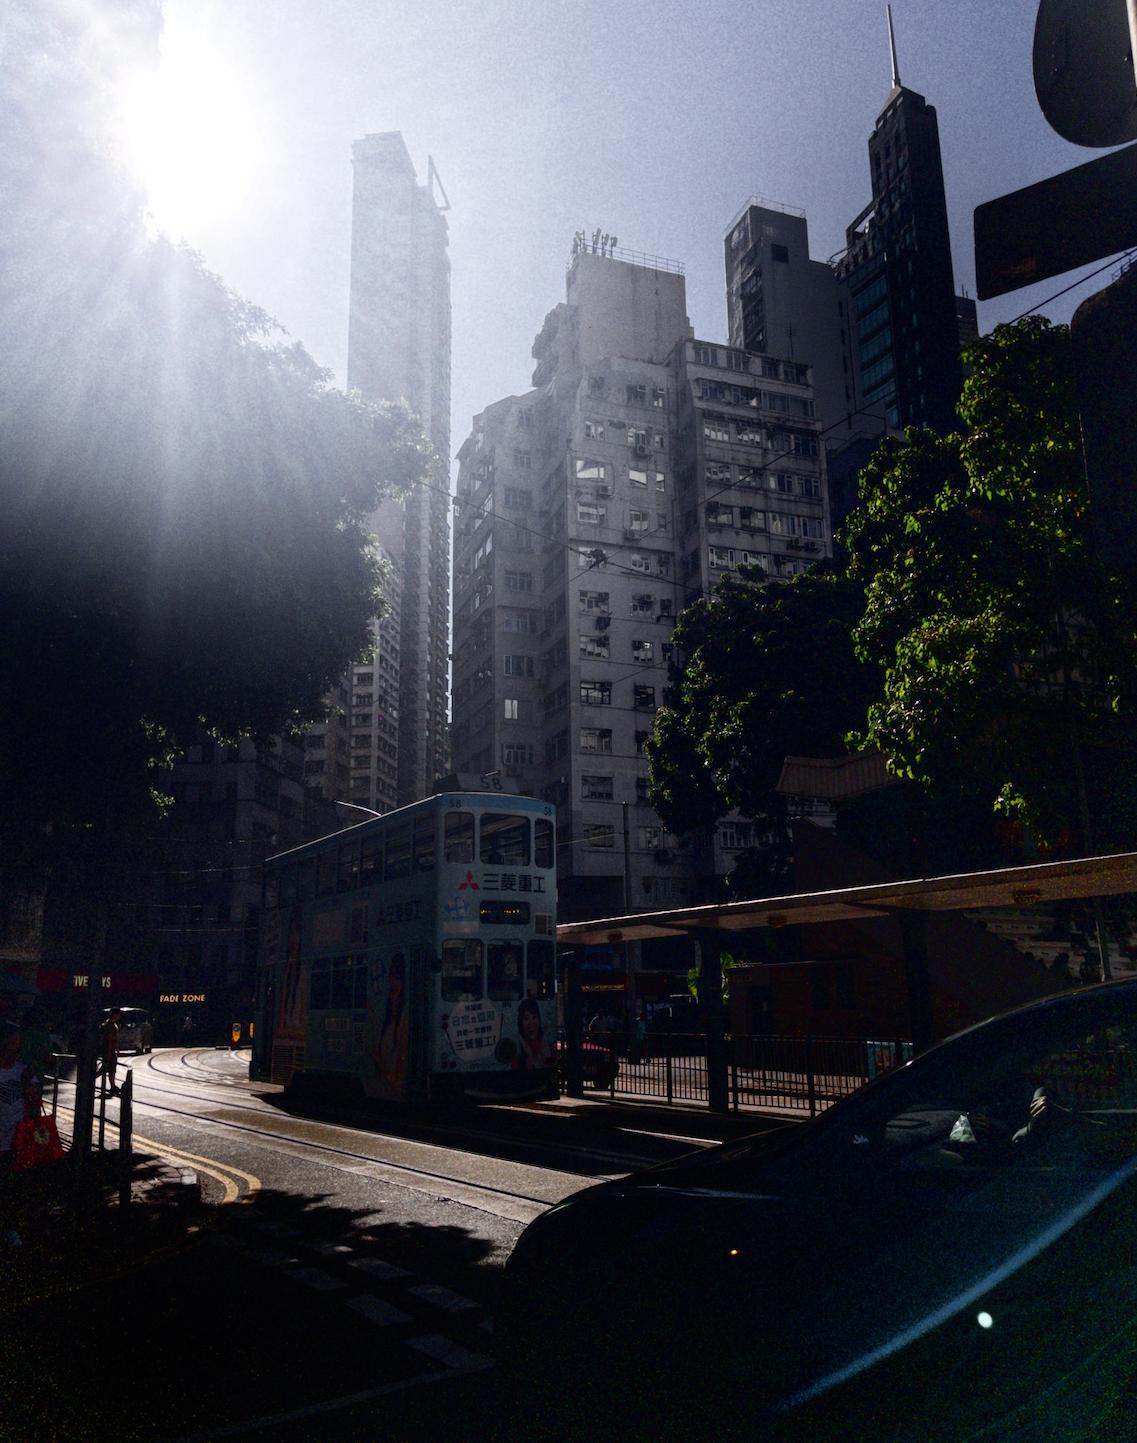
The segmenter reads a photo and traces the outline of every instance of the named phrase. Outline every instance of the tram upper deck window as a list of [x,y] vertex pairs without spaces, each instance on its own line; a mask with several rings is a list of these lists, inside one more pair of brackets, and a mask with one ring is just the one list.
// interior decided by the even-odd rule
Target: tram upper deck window
[[534,821],[534,865],[540,868],[551,868],[555,866],[555,835],[552,820],[539,818]]
[[341,845],[339,854],[336,892],[343,892],[351,890],[358,886],[359,863],[359,846],[355,841]]
[[390,828],[387,837],[385,880],[389,881],[409,876],[411,869],[411,831],[409,821]]
[[434,871],[435,865],[435,821],[433,812],[414,819],[413,838],[413,872],[418,873]]
[[364,838],[362,844],[360,874],[360,885],[365,887],[381,880],[383,872],[383,836],[381,831]]
[[315,895],[316,871],[316,857],[309,856],[302,859],[298,869],[299,891],[298,900],[303,903],[311,901]]
[[450,811],[445,815],[444,852],[446,862],[451,863],[465,864],[474,862],[474,816],[472,812]]
[[263,905],[266,911],[275,910],[279,905],[279,883],[280,877],[278,871],[270,869],[266,871],[264,879],[264,892]]
[[346,1009],[353,1007],[354,993],[354,959],[349,955],[332,958],[330,1007]]
[[450,939],[443,942],[441,980],[441,999],[446,1002],[479,1001],[483,996],[482,968],[482,943],[477,940]]
[[555,993],[555,945],[552,941],[535,940],[528,943],[526,992],[529,997],[539,999],[552,998]]
[[317,875],[317,896],[322,898],[334,894],[336,889],[337,855],[335,851],[327,851],[319,855]]
[[503,866],[528,866],[530,859],[530,836],[529,819],[523,816],[495,813],[483,813],[481,817],[481,839],[480,858],[482,863]]
[[487,996],[492,1001],[517,1001],[522,997],[523,987],[524,955],[523,944],[519,941],[490,942],[487,947]]

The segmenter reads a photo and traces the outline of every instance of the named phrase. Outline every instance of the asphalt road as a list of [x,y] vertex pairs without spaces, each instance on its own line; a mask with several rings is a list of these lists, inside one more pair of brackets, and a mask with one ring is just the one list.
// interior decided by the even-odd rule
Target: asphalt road
[[446,1439],[448,1443],[497,1439],[492,1314],[501,1269],[525,1223],[556,1201],[589,1184],[706,1145],[699,1120],[629,1117],[601,1108],[488,1108],[460,1118],[426,1114],[300,1117],[286,1109],[279,1087],[247,1081],[247,1057],[222,1051],[178,1049],[122,1061],[134,1071],[136,1144],[198,1171],[207,1205],[195,1243],[177,1256],[106,1286],[32,1305],[6,1335],[0,1438],[16,1440],[202,1440],[234,1436],[253,1440]]

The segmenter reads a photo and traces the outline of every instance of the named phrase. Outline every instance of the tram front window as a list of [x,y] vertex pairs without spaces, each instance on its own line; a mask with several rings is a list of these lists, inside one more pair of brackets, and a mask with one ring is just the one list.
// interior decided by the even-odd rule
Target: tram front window
[[540,999],[552,998],[555,993],[555,944],[550,941],[535,940],[528,943],[527,994],[530,998]]
[[474,862],[474,816],[472,812],[456,811],[448,811],[445,817],[444,852],[446,863],[467,864]]
[[443,942],[441,981],[441,997],[444,1002],[480,1001],[483,993],[482,976],[482,945],[481,941],[451,939]]
[[489,942],[487,949],[488,999],[495,1001],[517,1001],[522,997],[523,974],[523,944],[519,941]]
[[494,813],[484,813],[481,818],[481,842],[480,859],[483,864],[502,866],[528,866],[530,859],[530,833],[528,817]]
[[555,864],[555,847],[553,822],[546,819],[536,819],[534,823],[534,864],[541,868],[552,868]]

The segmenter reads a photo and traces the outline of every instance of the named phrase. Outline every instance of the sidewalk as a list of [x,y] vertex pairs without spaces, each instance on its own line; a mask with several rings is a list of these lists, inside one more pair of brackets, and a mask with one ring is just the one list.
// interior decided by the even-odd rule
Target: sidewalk
[[198,1175],[157,1157],[136,1153],[131,1170],[131,1206],[124,1212],[118,1202],[117,1153],[107,1152],[94,1157],[95,1197],[80,1223],[69,1214],[71,1174],[66,1161],[17,1175],[20,1200],[17,1226],[22,1246],[5,1246],[0,1235],[0,1315],[33,1301],[102,1285],[168,1255],[194,1240],[204,1221]]
[[724,1114],[710,1112],[706,1103],[685,1101],[668,1104],[657,1099],[617,1093],[614,1100],[608,1093],[587,1089],[583,1099],[562,1095],[559,1099],[540,1102],[487,1105],[509,1111],[566,1116],[594,1125],[656,1132],[663,1135],[695,1141],[722,1142],[765,1132],[788,1123],[808,1122],[808,1113],[801,1110],[759,1110],[748,1108]]

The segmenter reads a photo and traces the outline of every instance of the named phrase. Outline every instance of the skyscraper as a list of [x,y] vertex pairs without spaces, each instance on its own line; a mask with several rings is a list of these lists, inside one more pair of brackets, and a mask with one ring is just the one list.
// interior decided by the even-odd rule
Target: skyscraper
[[926,425],[945,433],[957,426],[955,407],[963,384],[946,205],[936,113],[923,97],[901,85],[889,12],[893,85],[868,142],[873,197],[847,229],[845,253],[836,262],[837,274],[848,290],[857,337],[865,401],[884,403],[890,426]]
[[486,407],[461,448],[455,545],[455,638],[453,754],[457,772],[503,772],[521,789],[557,805],[559,914],[568,919],[663,907],[715,895],[735,849],[748,844],[745,824],[733,822],[681,851],[650,806],[645,743],[668,682],[674,620],[681,607],[713,588],[723,573],[754,565],[774,576],[790,576],[829,551],[824,468],[808,364],[697,341],[687,318],[684,275],[678,264],[581,242],[579,235],[569,263],[565,301],[551,310],[534,344],[533,390]]
[[[449,591],[450,306],[447,222],[434,194],[437,178],[431,161],[426,183],[421,185],[400,132],[368,135],[353,144],[354,181],[347,384],[370,400],[405,400],[419,417],[438,457],[429,479],[404,502],[387,501],[372,518],[372,526],[392,564],[388,616],[378,625],[375,664],[356,667],[345,683],[350,699],[350,743],[321,778],[327,794],[382,811],[429,795],[436,777],[446,772]],[[320,786],[321,774],[313,774],[309,782]]]

